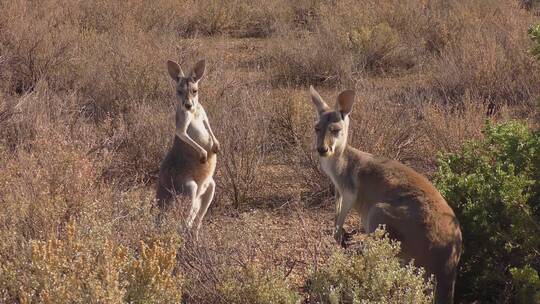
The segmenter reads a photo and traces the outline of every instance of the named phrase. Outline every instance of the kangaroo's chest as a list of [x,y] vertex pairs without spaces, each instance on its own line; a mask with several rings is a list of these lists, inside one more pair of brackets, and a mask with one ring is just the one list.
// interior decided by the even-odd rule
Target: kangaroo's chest
[[337,191],[343,196],[348,196],[349,199],[354,200],[355,192],[352,188],[349,180],[350,178],[339,165],[336,161],[328,158],[320,158],[320,162],[322,171],[328,176],[334,185]]
[[210,135],[203,122],[202,116],[195,116],[191,121],[187,131],[188,135],[196,142],[204,148],[210,148],[211,143],[211,139]]
[[336,167],[333,161],[332,161],[327,158],[320,158],[320,166],[322,170],[331,180],[335,187],[341,190],[341,188],[339,184],[336,169]]
[[357,189],[352,185],[351,180],[352,176],[348,176],[347,172],[342,169],[344,168],[339,168],[339,164],[334,161],[330,159],[325,158],[321,158],[321,168],[326,175],[330,178],[336,189],[341,195],[344,201],[353,204],[357,201]]

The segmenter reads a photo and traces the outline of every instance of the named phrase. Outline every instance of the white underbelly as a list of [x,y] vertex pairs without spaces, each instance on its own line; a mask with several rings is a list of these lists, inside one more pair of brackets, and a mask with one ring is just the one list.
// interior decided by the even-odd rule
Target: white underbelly
[[341,192],[340,186],[337,180],[336,176],[334,176],[335,172],[332,161],[327,158],[320,158],[320,163],[322,171],[329,177],[336,188],[336,190],[340,191]]
[[211,148],[211,144],[212,144],[210,135],[206,128],[204,126],[202,122],[198,123],[199,122],[192,122],[189,127],[187,132],[190,137],[197,143],[202,147],[208,150]]

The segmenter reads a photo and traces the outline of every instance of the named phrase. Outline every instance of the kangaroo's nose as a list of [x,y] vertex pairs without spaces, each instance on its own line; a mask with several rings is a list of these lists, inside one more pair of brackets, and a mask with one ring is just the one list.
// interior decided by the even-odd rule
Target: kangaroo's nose
[[192,105],[190,104],[185,104],[185,108],[188,110],[190,110],[192,107]]
[[323,155],[327,153],[328,152],[328,148],[326,147],[319,147],[318,149],[317,147],[317,152],[318,150],[319,154]]

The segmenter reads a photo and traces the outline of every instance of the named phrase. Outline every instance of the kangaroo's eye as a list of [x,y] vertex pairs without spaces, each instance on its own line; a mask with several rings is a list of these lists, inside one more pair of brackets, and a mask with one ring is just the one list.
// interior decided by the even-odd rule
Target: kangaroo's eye
[[334,129],[330,131],[332,132],[331,133],[335,135],[338,135],[341,131],[341,129]]
[[194,89],[193,91],[192,89],[192,94],[197,94],[198,90]]

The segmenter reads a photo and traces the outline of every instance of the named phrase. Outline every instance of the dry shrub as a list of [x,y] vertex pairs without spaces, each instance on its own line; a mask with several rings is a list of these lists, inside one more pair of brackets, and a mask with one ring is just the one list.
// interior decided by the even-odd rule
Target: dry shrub
[[341,81],[345,78],[350,77],[352,70],[352,60],[344,50],[341,44],[337,43],[333,40],[326,39],[322,34],[315,35],[303,33],[288,32],[271,42],[271,48],[266,55],[269,67],[273,70],[275,81],[279,84],[292,84],[327,83],[334,84]]
[[[80,96],[76,94],[57,94],[42,80],[31,93],[4,102],[16,112],[5,120],[1,129],[0,152],[0,202],[2,206],[0,214],[0,258],[3,266],[0,277],[0,301],[45,301],[47,297],[65,302],[84,301],[123,302],[124,295],[134,293],[130,298],[137,303],[139,297],[158,299],[166,297],[161,303],[179,300],[180,291],[170,285],[176,278],[167,278],[167,273],[161,272],[163,282],[136,281],[154,277],[157,264],[162,271],[169,271],[176,255],[170,251],[178,245],[180,237],[177,221],[169,221],[157,228],[152,208],[154,194],[146,189],[129,189],[123,192],[116,182],[105,183],[101,175],[110,169],[111,164],[124,158],[113,145],[102,145],[104,127],[85,117],[80,107]],[[151,243],[159,240],[163,245],[149,248],[148,266],[144,266],[147,257],[136,258],[135,251],[141,240]],[[123,248],[133,265],[121,270],[111,266],[120,258],[115,248]],[[131,121],[136,132],[121,134],[119,142],[128,142],[134,147],[135,133],[143,133],[144,128],[137,126],[133,117]],[[134,278],[115,278],[126,272],[133,267]],[[69,224],[76,221],[77,234],[71,239]],[[133,290],[148,290],[143,295],[130,290],[129,284],[139,284]],[[167,265],[163,254],[172,256]]]
[[351,0],[349,1],[340,1],[335,5],[329,4],[321,7],[319,12],[321,20],[320,28],[324,30],[324,39],[330,40],[341,45],[351,58],[352,72],[364,71],[382,73],[387,73],[412,67],[415,63],[415,57],[421,54],[419,34],[423,31],[426,25],[426,17],[422,15],[423,5],[421,1],[363,1]]
[[21,252],[21,256],[29,259],[29,262],[20,257],[16,262],[27,262],[20,265],[8,263],[4,264],[2,268],[6,281],[2,282],[3,288],[7,287],[13,298],[23,303],[40,303],[53,301],[68,302],[76,302],[105,301],[113,303],[121,303],[124,293],[119,283],[120,270],[126,262],[126,252],[121,248],[116,248],[110,244],[103,244],[103,248],[96,248],[89,244],[77,238],[73,224],[68,225],[65,239],[54,239],[46,241],[31,241],[29,248]]
[[518,0],[517,2],[519,3],[521,7],[527,10],[531,11],[537,15],[539,15],[540,13],[540,1],[536,0]]
[[33,142],[31,151],[19,150],[14,156],[7,158],[3,165],[4,169],[0,178],[0,191],[5,210],[2,214],[2,222],[6,229],[15,229],[22,237],[30,239],[45,239],[53,237],[60,231],[71,217],[76,217],[82,213],[91,212],[95,207],[91,202],[100,195],[94,192],[97,178],[94,166],[84,151],[67,141],[59,134],[54,131],[49,133],[44,137],[39,137]]
[[16,114],[13,106],[9,104],[4,102],[1,106],[3,107],[0,110],[0,127],[5,127],[10,119]]
[[141,241],[140,248],[140,256],[127,267],[126,273],[126,277],[129,283],[126,289],[125,301],[129,303],[146,303],[150,302],[157,303],[178,303],[181,301],[183,280],[182,275],[176,270],[177,266],[176,261],[176,248],[164,247],[158,242],[154,243],[150,246]]
[[266,54],[275,69],[274,76],[280,81],[305,84],[322,82],[331,84],[351,81],[353,76],[363,72],[376,73],[391,73],[410,68],[415,65],[417,49],[421,49],[421,41],[417,33],[419,27],[425,26],[424,18],[421,14],[422,8],[419,1],[339,1],[331,4],[321,4],[316,7],[316,26],[312,32],[300,31],[285,31],[273,43],[274,47]]
[[77,28],[73,25],[72,6],[69,1],[43,1],[38,3],[21,0],[2,2],[0,8],[3,12],[0,18],[0,28],[3,32],[0,36],[0,51],[4,61],[2,82],[1,86],[15,92],[20,93],[33,89],[40,79],[44,79],[53,86],[59,88],[64,88],[73,81],[72,74],[76,57],[79,34]]
[[401,161],[422,161],[429,157],[429,155],[418,154],[422,149],[424,134],[420,127],[421,123],[420,118],[421,105],[416,105],[410,101],[406,101],[397,104],[379,100],[377,96],[372,95],[367,92],[359,92],[357,102],[351,115],[351,123],[349,137],[349,144],[363,151]]
[[159,170],[159,166],[171,144],[174,134],[174,109],[168,105],[142,104],[130,105],[127,113],[122,118],[114,119],[109,117],[100,124],[98,128],[100,143],[91,149],[97,153],[112,153],[105,168],[105,174],[107,178],[121,181],[126,185],[132,185],[138,182],[146,182],[156,176]]
[[88,45],[83,54],[84,61],[80,62],[77,87],[88,99],[86,108],[89,113],[97,114],[125,112],[130,103],[150,102],[159,98],[169,96],[169,88],[164,68],[164,62],[166,57],[174,52],[170,44],[161,39],[138,32],[136,28],[126,25],[125,31],[118,34],[100,34],[90,33],[84,38]]
[[[392,61],[400,60],[405,61],[409,57],[399,54],[394,54],[398,47],[398,41],[399,37],[397,33],[392,29],[388,23],[384,22],[376,25],[371,28],[362,28],[352,31],[349,38],[352,49],[354,53],[362,54],[362,56],[355,64],[359,66],[361,70],[367,69],[370,70],[375,70],[380,68],[391,67],[398,64]],[[402,56],[402,58],[397,58],[398,56]],[[404,65],[409,65],[408,63],[404,63]]]
[[134,22],[136,27],[142,31],[156,34],[167,33],[173,33],[183,38],[202,36],[220,35],[224,34],[242,37],[262,37],[267,36],[274,32],[279,22],[288,19],[285,9],[287,6],[285,1],[250,1],[232,0],[210,1],[206,0],[200,1],[189,0],[180,2],[172,0],[158,0],[151,4],[145,1],[132,1],[125,3],[106,1],[91,1],[79,4],[82,23],[86,29],[91,29],[101,32],[106,32],[116,30],[127,20]]
[[377,155],[400,161],[425,174],[430,175],[435,171],[435,158],[438,152],[456,150],[464,142],[481,135],[480,131],[486,119],[506,119],[509,115],[505,108],[500,108],[498,114],[490,118],[486,116],[487,106],[483,99],[466,96],[457,104],[444,106],[431,96],[420,97],[415,93],[405,92],[394,102],[383,100],[378,96],[362,88],[358,94],[357,102],[351,115],[351,122],[349,138],[349,144],[358,149]]
[[287,88],[285,89],[274,90],[269,97],[272,102],[271,107],[272,114],[270,119],[269,130],[272,147],[280,151],[284,151],[286,156],[289,148],[300,144],[305,136],[306,132],[310,131],[315,123],[316,113],[313,109],[308,90],[302,89]]
[[[486,122],[489,118],[484,115],[486,112],[486,106],[484,102],[468,99],[471,97],[466,97],[461,107],[446,107],[439,104],[430,104],[424,107],[422,117],[424,118],[421,131],[425,134],[431,147],[430,155],[434,155],[438,152],[458,150],[463,143],[471,139],[478,138],[481,136],[481,131]],[[506,119],[509,115],[504,108],[499,112],[498,116],[490,119]]]
[[267,156],[269,143],[268,144],[269,135],[267,131],[270,114],[265,108],[263,97],[267,96],[262,88],[249,89],[240,85],[236,85],[229,88],[219,101],[219,112],[214,114],[214,121],[213,125],[217,127],[218,140],[220,140],[222,151],[220,158],[221,164],[219,168],[221,180],[221,187],[235,207],[239,207],[255,197],[262,194],[260,189],[263,178],[260,170]]
[[225,34],[237,37],[265,37],[270,35],[275,32],[282,22],[288,22],[292,15],[288,12],[289,2],[280,0],[270,1],[259,0],[255,1],[231,0],[224,0],[216,1],[205,0],[201,1],[188,1],[185,5],[189,14],[184,13],[182,24],[179,24],[178,30],[182,36],[211,35],[218,35]]
[[[276,181],[271,181],[272,175],[267,179],[272,183],[281,185],[275,189],[281,192],[285,190],[280,182],[290,180],[291,188],[295,189],[295,194],[300,194],[303,200],[310,202],[317,202],[331,194],[331,184],[319,167],[318,159],[314,153],[313,127],[316,121],[316,113],[313,109],[308,90],[296,90],[290,88],[273,91],[268,98],[273,102],[269,105],[270,109],[269,122],[267,127],[269,147],[272,149],[267,162],[274,167],[283,166],[289,167],[293,171],[286,176],[284,171],[278,171],[281,175],[275,177]],[[283,197],[282,193],[273,195]]]
[[[258,304],[293,304],[298,303],[301,298],[298,293],[290,289],[290,288],[280,275],[269,271],[260,267],[248,265],[247,267],[238,269],[230,268],[219,288],[219,290],[223,295],[225,303],[245,304],[249,303]],[[237,273],[241,273],[240,277]]]
[[240,248],[228,247],[228,252],[220,253],[209,247],[196,246],[188,247],[181,251],[182,259],[181,263],[188,279],[185,286],[186,298],[191,303],[290,303],[297,303],[300,298],[299,293],[292,289],[286,277],[281,273],[277,272],[274,266],[269,267],[253,261],[246,263],[233,254],[242,252]]
[[[444,103],[455,103],[468,94],[496,104],[513,103],[532,103],[539,90],[537,74],[529,71],[538,69],[538,65],[528,53],[527,29],[535,20],[532,13],[519,9],[516,3],[486,0],[461,3],[448,3],[434,0],[428,4],[421,1],[391,1],[346,0],[328,4],[321,4],[315,12],[314,30],[284,29],[275,37],[264,56],[277,82],[299,84],[351,84],[361,76],[377,81],[373,76],[400,76],[406,73],[417,73],[420,77],[410,85],[415,89],[436,97]],[[404,78],[408,83],[412,80]]]
[[452,13],[445,23],[445,27],[453,29],[447,45],[426,67],[430,88],[446,102],[454,102],[458,101],[467,94],[499,104],[509,103],[513,104],[530,102],[539,92],[537,73],[530,71],[538,69],[538,65],[527,52],[529,45],[526,29],[535,21],[531,15],[517,8],[515,3],[492,1],[480,1],[464,4],[456,4],[451,8]]
[[71,140],[83,147],[94,139],[88,131],[88,121],[83,117],[81,117],[81,111],[79,106],[80,100],[80,96],[76,93],[72,92],[66,93],[57,93],[44,81],[39,81],[36,85],[34,90],[19,97],[8,96],[2,103],[4,108],[8,110],[11,114],[8,119],[4,122],[4,127],[0,129],[0,144],[14,152],[18,149],[25,150],[32,149],[36,139],[46,140],[51,133],[52,138],[56,139],[55,135],[60,137],[66,141]]
[[[182,247],[179,253],[179,262],[187,280],[185,286],[186,300],[190,303],[295,303],[299,299],[298,290],[304,283],[305,275],[310,267],[314,267],[328,256],[333,246],[331,236],[324,236],[318,224],[321,220],[320,213],[304,214],[301,210],[298,215],[287,210],[283,216],[276,217],[274,213],[260,210],[238,214],[238,217],[222,216],[209,220],[204,227],[201,241]],[[296,233],[290,235],[291,226]]]
[[65,238],[45,241],[31,241],[30,252],[27,247],[16,262],[26,262],[20,265],[9,263],[3,264],[1,271],[3,275],[0,281],[2,288],[11,294],[12,299],[24,303],[46,303],[51,301],[84,303],[89,302],[128,303],[177,303],[181,301],[183,278],[175,269],[177,252],[173,249],[164,247],[158,242],[149,245],[141,241],[138,254],[121,245],[117,246],[109,241],[101,242],[95,239],[86,240],[77,234],[74,222],[72,222],[67,225]]
[[110,1],[91,1],[94,5],[84,2],[79,3],[52,0],[36,3],[23,0],[3,3],[2,8],[4,13],[0,19],[0,27],[4,29],[0,42],[5,70],[2,74],[2,87],[8,87],[8,92],[21,93],[33,90],[38,81],[45,80],[51,88],[58,90],[79,90],[85,98],[80,100],[86,112],[90,114],[119,113],[129,107],[128,103],[139,102],[150,102],[170,95],[164,71],[163,62],[174,54],[186,58],[192,54],[190,42],[173,43],[176,39],[176,30],[174,26],[155,32],[148,32],[153,28],[161,26],[156,23],[160,15],[174,8],[178,11],[180,6],[176,5],[171,1],[164,0],[151,8],[143,1],[130,3],[127,7]]
[[[165,222],[160,228],[155,225],[155,217],[152,211],[153,193],[147,190],[133,189],[123,192],[112,183],[103,183],[100,174],[106,166],[109,155],[103,150],[96,156],[87,152],[93,137],[78,134],[88,142],[70,136],[69,127],[63,120],[69,117],[66,112],[54,116],[46,107],[59,100],[54,96],[34,98],[41,93],[39,89],[26,98],[35,104],[26,104],[20,121],[9,120],[8,132],[24,130],[32,135],[20,141],[13,153],[1,145],[0,201],[2,205],[0,243],[0,259],[2,263],[0,286],[2,301],[40,302],[55,299],[65,302],[76,301],[99,301],[121,303],[126,297],[132,302],[156,301],[161,303],[178,302],[181,294],[179,276],[173,273],[172,267],[176,265],[173,249],[177,247],[180,237],[177,220]],[[141,240],[158,244],[150,246],[142,245],[139,250],[142,255],[139,259],[134,252]],[[88,125],[80,121],[74,129],[79,133],[88,131]]]

